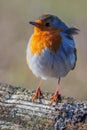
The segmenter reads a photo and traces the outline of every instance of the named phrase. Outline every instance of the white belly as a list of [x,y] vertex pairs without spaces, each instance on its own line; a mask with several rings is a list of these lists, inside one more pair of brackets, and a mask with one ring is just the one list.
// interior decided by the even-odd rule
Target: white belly
[[35,55],[30,54],[30,52],[31,51],[27,50],[27,62],[29,66],[29,67],[32,71],[37,77],[41,77],[42,79],[53,78],[51,77],[55,78],[64,77],[73,67],[73,63],[74,65],[73,61],[75,61],[75,57],[74,53],[70,54],[67,58],[65,55],[62,51],[58,51],[57,53],[50,52],[50,51],[46,49],[42,51],[41,55],[37,56],[39,55],[33,54]]

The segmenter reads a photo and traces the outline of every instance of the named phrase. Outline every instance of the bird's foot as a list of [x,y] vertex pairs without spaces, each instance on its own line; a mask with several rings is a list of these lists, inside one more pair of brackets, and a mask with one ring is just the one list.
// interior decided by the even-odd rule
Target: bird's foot
[[36,101],[34,100],[37,99],[41,99],[39,98],[43,95],[42,94],[40,87],[38,87],[36,91],[33,95],[32,98],[32,102]]
[[61,95],[57,89],[52,97],[51,95],[50,101],[51,99],[50,105],[53,105],[54,102],[57,103],[61,100]]

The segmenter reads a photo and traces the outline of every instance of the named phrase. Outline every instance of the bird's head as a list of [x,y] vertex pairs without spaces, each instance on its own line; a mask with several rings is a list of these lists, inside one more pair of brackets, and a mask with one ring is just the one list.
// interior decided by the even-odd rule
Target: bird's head
[[58,29],[65,30],[68,28],[58,17],[53,15],[47,14],[48,15],[43,15],[38,18],[40,19],[38,19],[34,22],[30,21],[29,23],[32,25],[34,25],[35,29],[35,30],[40,31],[49,31]]

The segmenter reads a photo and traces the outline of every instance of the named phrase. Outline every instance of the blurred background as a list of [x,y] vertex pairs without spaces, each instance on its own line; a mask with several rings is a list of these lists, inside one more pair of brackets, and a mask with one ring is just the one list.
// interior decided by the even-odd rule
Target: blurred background
[[[80,29],[79,35],[75,35],[75,39],[78,52],[78,58],[76,67],[73,72],[72,70],[65,78],[63,78],[61,82],[62,94],[66,96],[72,96],[79,99],[83,100],[87,100],[87,0],[72,0],[74,1],[68,0],[54,0],[56,1],[46,0],[42,1],[40,0],[34,1],[36,0],[10,0],[8,1],[4,0],[0,0],[0,82],[2,82],[31,89],[36,89],[37,85],[38,85],[39,79],[35,77],[32,73],[28,68],[26,61],[26,49],[29,38],[31,35],[33,31],[33,27],[27,23],[31,20],[34,20],[38,18],[38,16],[42,15],[43,14],[53,14],[59,16],[66,24],[70,26],[74,26]],[[42,86],[42,90],[45,91],[54,92],[57,86],[57,81],[56,79],[53,79],[45,81],[44,82]]]

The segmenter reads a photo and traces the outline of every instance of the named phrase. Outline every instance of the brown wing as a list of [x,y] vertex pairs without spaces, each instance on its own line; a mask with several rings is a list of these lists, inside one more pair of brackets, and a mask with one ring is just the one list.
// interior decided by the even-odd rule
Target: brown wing
[[77,59],[77,50],[78,49],[74,48],[75,60],[74,66],[73,66],[72,70],[75,68]]

